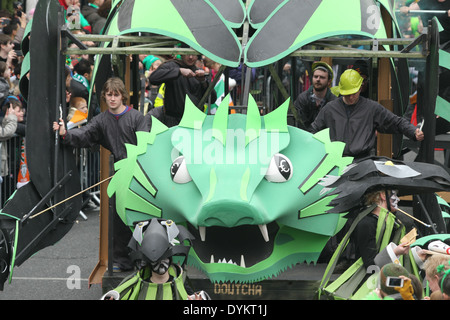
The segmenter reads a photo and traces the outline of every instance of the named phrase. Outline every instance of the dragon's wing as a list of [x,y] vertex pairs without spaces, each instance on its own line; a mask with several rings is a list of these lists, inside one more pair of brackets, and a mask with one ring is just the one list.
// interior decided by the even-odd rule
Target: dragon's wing
[[[71,148],[59,148],[55,143],[55,134],[52,130],[52,123],[59,118],[60,102],[65,98],[56,93],[61,91],[57,81],[64,81],[64,58],[59,57],[58,42],[60,27],[57,14],[62,13],[62,7],[55,0],[40,0],[37,5],[31,27],[27,27],[23,47],[25,60],[20,88],[27,103],[26,152],[30,182],[15,192],[0,212],[0,228],[5,236],[0,241],[0,247],[7,248],[10,255],[0,257],[10,267],[2,269],[0,276],[0,288],[12,271],[12,266],[21,264],[33,254],[45,247],[54,244],[69,231],[81,209],[81,196],[75,197],[57,207],[32,218],[33,215],[77,193],[80,189],[79,175]],[[61,62],[59,66],[55,61]]]

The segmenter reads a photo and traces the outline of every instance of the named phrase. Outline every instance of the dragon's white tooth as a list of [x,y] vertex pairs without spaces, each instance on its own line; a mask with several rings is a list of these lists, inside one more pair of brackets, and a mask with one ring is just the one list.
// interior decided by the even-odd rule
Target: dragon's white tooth
[[241,267],[246,268],[245,263],[244,257],[245,256],[241,255],[241,260],[240,265]]
[[198,228],[201,240],[202,241],[204,242],[206,238],[206,227],[202,226],[199,226]]
[[210,263],[214,263],[214,256],[212,255],[211,254]]
[[228,262],[228,264],[233,264],[234,262],[230,259]]
[[265,224],[263,225],[258,225],[262,235],[265,241],[265,242],[269,242],[269,236],[267,228],[267,225]]

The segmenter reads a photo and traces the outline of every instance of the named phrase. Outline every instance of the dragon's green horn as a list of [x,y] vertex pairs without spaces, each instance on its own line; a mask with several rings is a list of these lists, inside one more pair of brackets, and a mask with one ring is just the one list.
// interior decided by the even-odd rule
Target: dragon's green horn
[[226,137],[228,125],[229,104],[230,98],[229,93],[222,101],[219,106],[213,120],[212,135],[217,139],[221,141],[224,146],[226,142]]
[[261,118],[260,114],[259,109],[252,95],[249,95],[248,107],[247,109],[246,132],[246,145],[255,139],[256,139],[260,136],[261,122]]
[[150,136],[148,140],[148,143],[153,144],[156,137],[156,135],[157,135],[169,129],[168,128],[166,125],[163,124],[163,123],[153,116],[152,117],[152,124],[149,134],[150,132]]
[[201,129],[206,116],[206,113],[203,112],[195,106],[188,96],[186,95],[185,103],[185,107],[184,111],[183,116],[178,126],[187,128],[196,129]]
[[268,114],[264,116],[265,130],[269,131],[288,132],[287,121],[287,113],[289,106],[289,99],[287,99],[283,104],[273,111]]

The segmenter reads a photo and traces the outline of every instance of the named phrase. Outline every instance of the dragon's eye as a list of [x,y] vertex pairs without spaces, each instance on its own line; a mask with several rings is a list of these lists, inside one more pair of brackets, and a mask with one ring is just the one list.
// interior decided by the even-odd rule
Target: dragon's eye
[[174,160],[170,169],[170,171],[171,177],[174,182],[182,184],[191,181],[192,179],[187,169],[186,162],[184,156],[180,156]]
[[269,167],[266,173],[265,178],[270,182],[285,182],[291,179],[293,173],[293,169],[291,161],[285,155],[277,153],[273,156],[270,162]]

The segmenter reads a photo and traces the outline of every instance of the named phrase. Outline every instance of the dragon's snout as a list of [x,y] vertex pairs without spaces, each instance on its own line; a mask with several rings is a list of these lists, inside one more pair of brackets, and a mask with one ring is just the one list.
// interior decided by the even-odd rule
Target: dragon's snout
[[203,206],[197,218],[197,225],[209,227],[211,226],[230,227],[234,227],[244,225],[261,225],[266,223],[263,219],[262,213],[246,202],[236,201],[229,201],[221,200],[208,203]]

